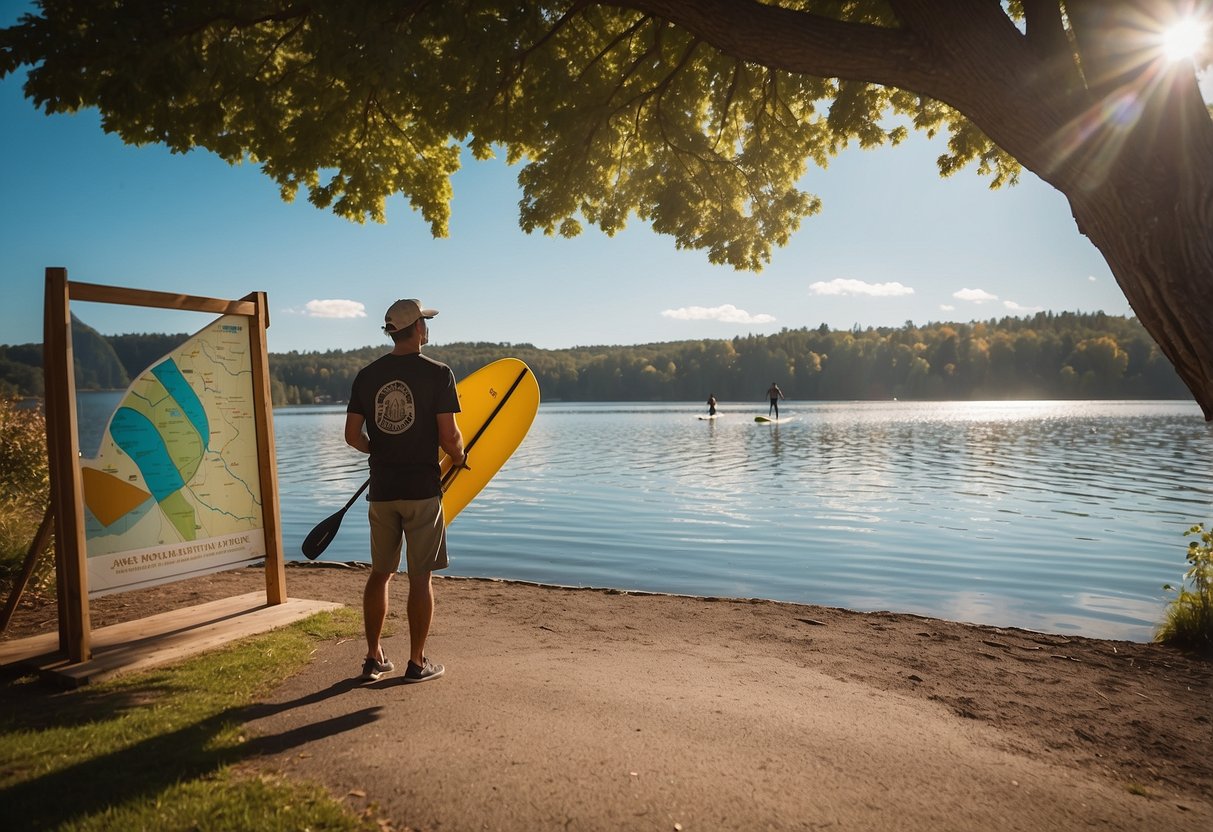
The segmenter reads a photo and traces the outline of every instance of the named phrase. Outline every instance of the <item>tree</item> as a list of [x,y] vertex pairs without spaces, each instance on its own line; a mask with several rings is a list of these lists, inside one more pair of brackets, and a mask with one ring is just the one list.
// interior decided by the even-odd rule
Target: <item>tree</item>
[[74,371],[76,385],[83,389],[122,389],[129,383],[129,377],[113,347],[107,339],[93,328],[82,322],[73,314],[71,320]]
[[611,235],[635,215],[683,247],[703,249],[712,262],[759,270],[821,202],[796,187],[809,162],[820,165],[853,142],[864,148],[903,140],[909,127],[949,136],[949,151],[937,161],[944,176],[972,163],[998,188],[1028,169],[1066,195],[1079,230],[1101,251],[1133,309],[1211,419],[1213,410],[1213,214],[1213,123],[1198,91],[1193,61],[1165,61],[1160,34],[1192,6],[1192,0],[747,0],[447,0],[440,2],[293,0],[75,3],[43,0],[40,13],[0,32],[0,76],[28,65],[27,95],[50,114],[96,105],[106,128],[131,143],[160,142],[179,153],[204,146],[231,162],[254,161],[292,198],[302,186],[311,202],[355,220],[383,220],[385,196],[403,193],[439,236],[446,233],[452,176],[465,145],[479,159],[501,151],[520,167],[522,229],[571,236],[587,221]]

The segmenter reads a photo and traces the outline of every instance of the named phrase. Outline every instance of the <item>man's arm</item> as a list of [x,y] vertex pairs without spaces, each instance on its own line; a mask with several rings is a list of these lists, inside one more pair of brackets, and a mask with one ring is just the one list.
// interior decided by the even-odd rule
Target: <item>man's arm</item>
[[370,446],[369,439],[364,430],[364,417],[360,414],[348,412],[345,426],[344,437],[347,444],[365,454],[370,454]]
[[440,446],[451,458],[453,465],[457,467],[464,465],[466,460],[463,445],[463,439],[455,417],[455,413],[438,413],[437,422]]

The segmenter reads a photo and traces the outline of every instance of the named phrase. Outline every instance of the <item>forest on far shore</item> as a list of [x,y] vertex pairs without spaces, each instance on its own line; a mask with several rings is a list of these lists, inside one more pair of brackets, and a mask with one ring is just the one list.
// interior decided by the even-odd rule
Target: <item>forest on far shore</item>
[[[512,356],[525,361],[536,374],[544,401],[699,401],[713,393],[721,402],[762,400],[772,380],[793,400],[993,400],[1022,399],[1192,399],[1191,394],[1136,318],[1090,313],[1041,313],[1029,317],[970,322],[834,330],[829,327],[786,329],[774,334],[647,344],[540,349],[529,344],[459,343],[426,346],[426,354],[451,366],[458,379],[497,358]],[[269,359],[274,406],[345,401],[357,370],[391,348],[387,343],[354,350],[272,353]],[[185,334],[132,334],[104,336],[74,318],[72,331],[78,389],[118,389],[189,337]],[[0,345],[0,395],[42,396],[41,344]]]

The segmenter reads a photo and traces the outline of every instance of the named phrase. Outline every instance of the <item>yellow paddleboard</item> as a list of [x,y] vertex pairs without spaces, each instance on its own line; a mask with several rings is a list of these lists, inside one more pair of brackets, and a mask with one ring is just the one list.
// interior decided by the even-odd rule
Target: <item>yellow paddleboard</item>
[[452,470],[448,455],[440,450],[439,459],[442,475],[444,517],[447,526],[494,476],[523,440],[538,410],[540,394],[535,376],[523,361],[513,358],[504,358],[486,365],[457,383],[458,397],[462,411],[455,416],[464,441],[468,467]]

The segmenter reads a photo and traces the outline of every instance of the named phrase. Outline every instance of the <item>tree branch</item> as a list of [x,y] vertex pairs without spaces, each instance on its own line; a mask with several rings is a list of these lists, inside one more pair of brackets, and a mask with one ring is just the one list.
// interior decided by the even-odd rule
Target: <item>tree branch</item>
[[739,80],[739,75],[741,71],[741,67],[739,63],[735,63],[732,70],[730,83],[725,96],[725,99],[721,108],[720,121],[715,142],[713,144],[713,149],[718,146],[727,127],[729,110],[731,109],[736,90]]
[[1135,33],[1135,17],[1133,9],[1122,3],[1108,4],[1086,0],[1067,0],[1066,9],[1078,50],[1082,73],[1094,99],[1101,99],[1121,88],[1135,68],[1132,62],[1124,60],[1128,49],[1124,41]]
[[1069,53],[1070,46],[1064,30],[1060,6],[1057,0],[1022,0],[1025,14],[1025,34],[1028,41],[1044,59],[1052,59],[1063,53]]
[[226,22],[236,29],[252,27],[271,22],[280,23],[299,18],[306,18],[311,12],[310,7],[292,5],[277,12],[253,17],[242,17],[229,14],[216,14],[170,30],[166,33],[170,39],[185,38],[207,29],[217,24]]
[[1023,0],[1026,22],[1026,38],[1029,45],[1039,57],[1043,65],[1042,72],[1055,81],[1050,84],[1056,96],[1069,96],[1082,93],[1085,87],[1075,56],[1075,48],[1066,30],[1058,0]]
[[259,78],[270,62],[276,55],[283,45],[297,34],[307,22],[307,15],[305,14],[298,18],[295,24],[287,31],[282,34],[274,43],[254,73],[254,77]]
[[1040,72],[1043,62],[1004,11],[999,0],[887,0],[899,24],[895,27],[843,21],[752,0],[598,0],[599,4],[631,9],[662,18],[683,28],[730,57],[790,73],[881,85],[932,98],[964,113],[1000,146],[1038,173],[1049,167],[1041,152],[1044,141],[1082,109],[1041,98],[1049,90],[1047,78]]
[[593,56],[578,72],[576,80],[581,81],[589,71],[617,46],[634,36],[652,19],[646,16],[638,18],[631,26],[621,32]]
[[843,21],[751,0],[606,0],[599,5],[630,9],[662,18],[691,32],[726,55],[766,67],[824,78],[840,77],[911,89],[930,87],[939,76],[931,54],[911,31]]

